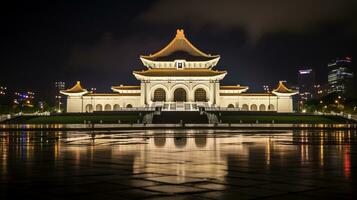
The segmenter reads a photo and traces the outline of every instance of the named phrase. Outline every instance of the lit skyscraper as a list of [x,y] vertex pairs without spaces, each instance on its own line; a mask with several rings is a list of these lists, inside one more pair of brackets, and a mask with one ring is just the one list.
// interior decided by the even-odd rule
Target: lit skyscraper
[[304,95],[308,99],[313,97],[314,93],[315,77],[315,72],[311,69],[304,69],[298,71],[298,81],[299,93]]
[[332,62],[328,64],[328,71],[329,69],[328,76],[328,85],[329,83],[328,93],[332,93],[336,92],[338,93],[345,94],[349,92],[352,88],[351,89],[353,82],[353,77],[354,75],[352,71],[352,59],[348,57],[346,57],[347,58],[333,60]]
[[56,81],[55,84],[55,88],[59,91],[55,91],[58,93],[60,90],[64,90],[65,88],[65,82],[61,81]]
[[64,104],[62,102],[63,96],[64,95],[60,94],[60,91],[65,89],[65,82],[61,81],[56,81],[55,84],[56,91],[55,98],[55,103],[57,112],[61,112],[62,110],[62,106],[60,105]]

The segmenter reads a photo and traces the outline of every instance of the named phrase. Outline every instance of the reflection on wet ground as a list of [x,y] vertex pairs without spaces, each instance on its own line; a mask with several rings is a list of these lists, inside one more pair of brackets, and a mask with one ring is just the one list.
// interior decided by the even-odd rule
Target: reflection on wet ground
[[330,198],[353,199],[356,195],[356,189],[357,132],[349,130],[339,131],[301,130],[274,131],[250,130],[220,131],[216,130],[157,130],[153,131],[72,132],[0,132],[0,199],[18,199],[22,197],[30,198],[71,199],[224,199],[322,199]]

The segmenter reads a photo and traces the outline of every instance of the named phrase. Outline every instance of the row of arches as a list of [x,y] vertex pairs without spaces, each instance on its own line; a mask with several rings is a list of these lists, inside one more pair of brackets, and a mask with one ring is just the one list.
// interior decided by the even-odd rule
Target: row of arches
[[[105,103],[104,108],[103,110],[103,105],[101,104],[96,104],[95,108],[94,110],[94,106],[91,104],[87,104],[85,108],[86,113],[87,112],[100,111],[115,111],[120,110],[120,105],[118,104],[110,105],[112,104],[106,104]],[[128,104],[124,107],[128,108],[132,108],[133,106],[130,104]]]
[[[176,102],[184,102],[188,101],[187,98],[187,93],[185,89],[182,88],[178,88],[174,90],[173,97],[173,101]],[[194,91],[194,101],[204,102],[208,102],[206,90],[202,89],[204,88],[199,88]],[[158,88],[154,90],[153,96],[153,100],[154,102],[161,101],[165,101],[167,100],[166,97],[167,96],[166,91],[162,88]]]
[[[259,107],[255,104],[251,104],[249,107],[248,104],[243,104],[241,108],[241,110],[248,111],[274,111],[275,109],[274,105],[272,104],[271,104],[267,106],[264,104],[260,104]],[[230,108],[234,108],[234,105],[232,104],[230,104],[226,107]]]

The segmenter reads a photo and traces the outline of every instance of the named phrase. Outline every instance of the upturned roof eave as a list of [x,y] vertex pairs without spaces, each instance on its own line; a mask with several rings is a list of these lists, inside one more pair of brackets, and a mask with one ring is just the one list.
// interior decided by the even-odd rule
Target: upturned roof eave
[[[191,52],[186,52],[194,56],[205,57],[203,58],[214,59],[220,57],[219,55],[213,55],[207,54],[203,52],[196,47],[185,37],[183,29],[178,29],[175,38],[170,41],[166,46],[157,52],[153,54],[147,55],[140,55],[140,58],[144,58],[152,61],[156,61],[154,59],[172,54],[172,52],[175,52],[175,49],[171,50],[172,51],[170,54],[170,48],[175,48],[175,46],[174,46],[178,41],[182,41],[183,43]],[[196,55],[194,55],[190,53],[194,53]]]

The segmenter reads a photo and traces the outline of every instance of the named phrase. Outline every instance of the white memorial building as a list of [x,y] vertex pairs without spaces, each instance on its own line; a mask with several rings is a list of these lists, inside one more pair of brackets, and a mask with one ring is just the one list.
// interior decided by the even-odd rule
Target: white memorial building
[[227,71],[219,71],[214,69],[220,59],[219,55],[206,54],[195,47],[185,36],[183,30],[178,30],[175,38],[165,47],[156,53],[139,57],[146,69],[139,71],[134,71],[133,74],[136,79],[140,81],[140,85],[134,86],[128,86],[120,85],[111,87],[113,93],[92,93],[83,88],[79,81],[71,88],[60,92],[68,96],[67,101],[67,112],[72,113],[76,112],[111,111],[146,108],[159,108],[163,111],[192,111],[197,110],[201,107],[208,109],[221,109],[249,111],[262,111],[293,112],[293,106],[292,95],[296,94],[297,92],[287,88],[281,80],[276,88],[270,93],[247,93],[249,87],[240,85],[228,86],[220,85],[220,81],[227,75]]

